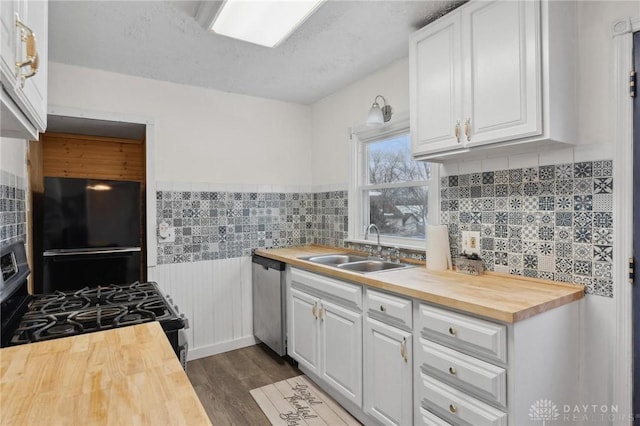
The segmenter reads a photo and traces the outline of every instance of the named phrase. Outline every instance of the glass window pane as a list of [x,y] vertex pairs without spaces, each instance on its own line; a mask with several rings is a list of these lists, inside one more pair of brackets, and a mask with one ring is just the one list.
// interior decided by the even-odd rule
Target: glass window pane
[[392,183],[414,181],[425,181],[429,179],[430,170],[429,163],[411,160],[411,147],[409,134],[405,134],[387,139],[368,143],[366,145],[366,163],[368,166],[368,171],[367,184],[373,184]]
[[422,186],[386,189],[364,191],[364,199],[368,201],[370,218],[370,222],[377,225],[382,235],[406,238],[425,238],[425,219],[427,215],[427,186]]

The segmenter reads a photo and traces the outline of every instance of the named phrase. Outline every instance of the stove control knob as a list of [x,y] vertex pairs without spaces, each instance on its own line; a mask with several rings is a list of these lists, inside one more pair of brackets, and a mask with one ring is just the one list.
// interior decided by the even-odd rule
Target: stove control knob
[[185,325],[184,329],[188,329],[189,327],[189,322],[188,318],[186,318],[184,314],[180,314],[180,316],[183,320]]

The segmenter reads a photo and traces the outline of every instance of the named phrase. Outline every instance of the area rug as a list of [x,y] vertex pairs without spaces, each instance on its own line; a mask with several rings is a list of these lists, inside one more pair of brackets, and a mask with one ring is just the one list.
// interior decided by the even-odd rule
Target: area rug
[[303,375],[292,378],[251,390],[251,394],[272,425],[281,426],[316,425],[359,425],[361,424],[339,405],[328,395],[317,387]]

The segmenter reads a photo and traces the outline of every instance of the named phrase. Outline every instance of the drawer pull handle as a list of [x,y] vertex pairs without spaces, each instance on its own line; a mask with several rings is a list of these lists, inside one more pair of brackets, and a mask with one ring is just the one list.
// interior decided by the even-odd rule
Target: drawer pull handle
[[453,367],[449,367],[449,369],[448,370],[451,375],[455,375],[457,374],[457,370]]
[[312,314],[316,320],[318,317],[316,312],[317,306],[317,302],[315,303],[314,304],[312,308]]
[[457,408],[454,404],[450,404],[449,406],[449,410],[451,413],[455,413],[457,412]]
[[408,362],[408,358],[406,352],[406,338],[403,338],[403,340],[400,346],[400,352],[403,359],[406,364]]
[[320,304],[319,315],[320,320],[323,321],[324,321],[324,308],[322,304]]
[[454,133],[458,143],[460,143],[460,120],[457,120],[456,124],[454,128]]
[[381,312],[385,312],[385,309],[383,305],[380,305],[380,310]]
[[448,332],[449,330],[449,334],[455,336],[457,332],[457,330],[455,328],[451,327],[449,327]]

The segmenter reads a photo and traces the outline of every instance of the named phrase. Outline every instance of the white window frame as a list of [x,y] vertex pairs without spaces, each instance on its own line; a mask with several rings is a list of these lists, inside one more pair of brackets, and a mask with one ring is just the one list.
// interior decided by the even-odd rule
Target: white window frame
[[[409,113],[396,113],[391,121],[380,127],[371,127],[364,125],[353,126],[350,130],[350,174],[348,208],[349,213],[348,228],[348,242],[367,244],[376,244],[376,237],[370,235],[368,240],[365,240],[365,217],[364,210],[368,208],[364,202],[362,193],[359,189],[361,185],[366,179],[365,148],[366,143],[403,134],[410,133],[409,120]],[[439,190],[439,164],[432,163],[431,177],[428,184],[428,211],[427,224],[439,223],[440,213]],[[381,234],[380,239],[382,246],[396,246],[401,248],[421,251],[426,249],[426,239],[416,239],[393,237]]]

